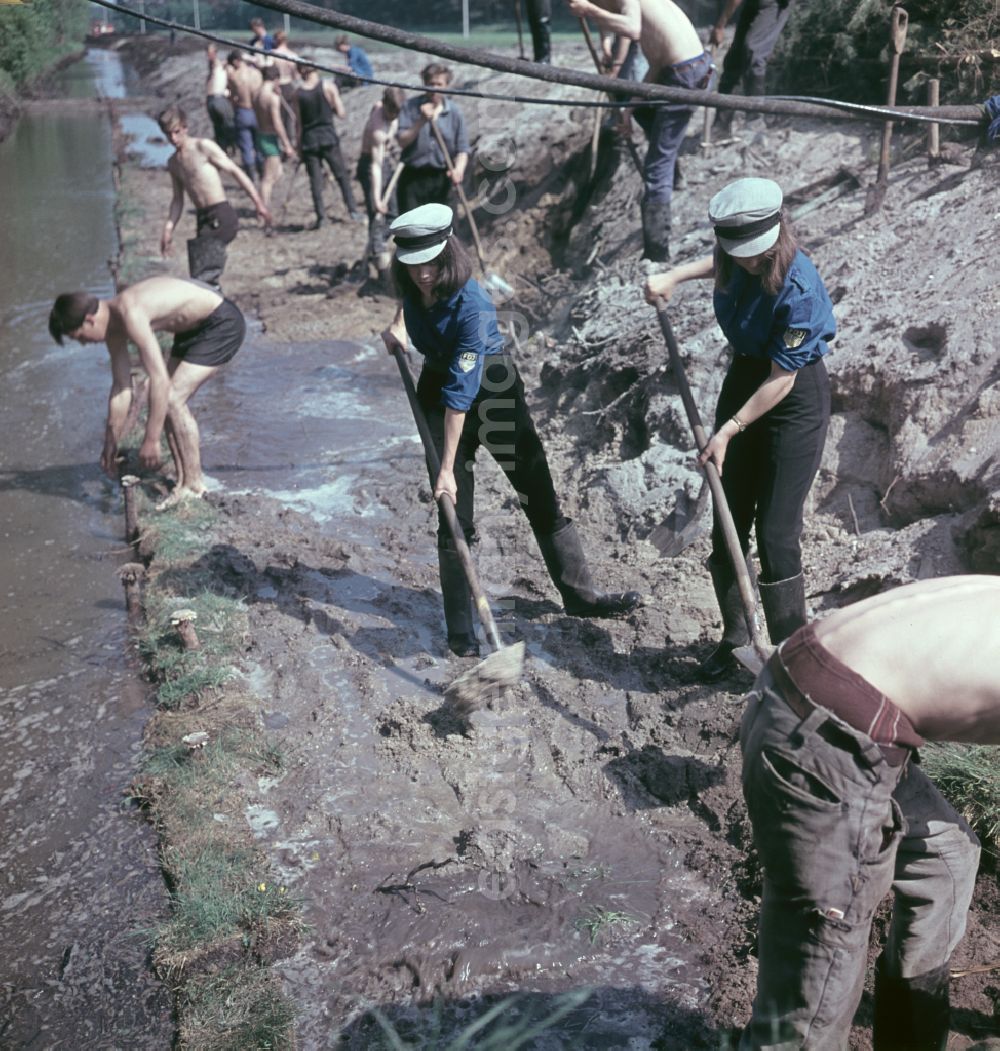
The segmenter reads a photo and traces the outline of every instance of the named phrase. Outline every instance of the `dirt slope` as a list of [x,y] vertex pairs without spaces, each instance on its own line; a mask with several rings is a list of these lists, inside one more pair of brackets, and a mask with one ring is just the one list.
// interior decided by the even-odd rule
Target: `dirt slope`
[[[432,543],[430,498],[415,455],[386,452],[366,529],[311,519],[267,500],[217,495],[222,522],[211,568],[251,604],[253,642],[246,673],[292,762],[280,783],[257,785],[257,826],[313,928],[283,972],[302,1009],[302,1046],[378,1047],[377,1005],[418,1046],[440,1046],[432,1027],[450,1032],[514,989],[529,994],[516,1011],[550,1013],[564,991],[589,986],[594,994],[529,1047],[716,1048],[747,1015],[753,988],[756,877],[739,790],[736,736],[743,679],[708,690],[691,675],[718,630],[701,537],[678,558],[664,561],[644,539],[684,492],[699,491],[686,421],[668,373],[654,312],[642,302],[638,228],[639,180],[629,161],[607,150],[594,185],[585,184],[592,112],[463,101],[479,154],[511,157],[514,209],[495,218],[480,210],[491,266],[516,285],[523,324],[519,356],[566,511],[577,519],[603,585],[642,588],[647,605],[625,622],[589,623],[562,616],[524,521],[492,464],[480,466],[480,566],[507,639],[524,638],[529,654],[525,683],[463,729],[444,709],[439,690],[463,665],[445,655]],[[804,548],[810,606],[816,614],[891,585],[938,574],[1000,570],[1000,353],[995,328],[995,165],[929,168],[909,141],[895,165],[885,208],[866,221],[863,188],[803,216],[797,227],[836,301],[839,334],[830,360],[836,415],[807,515]],[[364,228],[342,221],[310,233],[311,208],[301,172],[277,237],[265,240],[249,221],[231,249],[225,287],[276,342],[350,340],[373,347],[393,307],[350,269],[363,253]],[[842,167],[868,183],[876,131],[862,126],[794,124],[744,134],[744,145],[701,151],[693,134],[683,161],[687,186],[675,197],[674,257],[688,259],[709,248],[706,201],[728,179],[745,174],[773,175],[797,205],[809,202]],[[704,289],[687,286],[671,309],[692,386],[708,423],[726,352]],[[166,101],[186,100],[195,132],[205,132],[200,53],[150,56],[146,89]],[[955,983],[955,1049],[997,1033],[998,983],[987,974]],[[130,227],[131,249],[152,270],[168,178],[125,167],[124,190],[157,218],[144,229]],[[995,876],[987,874],[959,963],[1000,957]],[[392,364],[371,352],[359,368],[359,401],[391,416],[406,434],[405,406],[380,404],[377,376]],[[343,141],[352,168],[364,117],[378,90],[348,92]],[[513,77],[462,68],[458,82],[501,93],[525,89]],[[421,57],[401,56],[378,67],[414,79]],[[852,1047],[869,1047],[867,995]],[[587,69],[583,47],[556,58]],[[329,212],[341,218],[343,206],[328,186]],[[331,350],[331,361],[352,368],[350,353]]]

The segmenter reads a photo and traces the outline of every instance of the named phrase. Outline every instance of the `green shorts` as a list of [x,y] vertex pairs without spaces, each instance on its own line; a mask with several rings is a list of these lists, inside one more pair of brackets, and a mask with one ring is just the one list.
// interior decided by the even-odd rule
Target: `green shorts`
[[258,133],[260,151],[264,157],[281,157],[281,152],[277,134]]

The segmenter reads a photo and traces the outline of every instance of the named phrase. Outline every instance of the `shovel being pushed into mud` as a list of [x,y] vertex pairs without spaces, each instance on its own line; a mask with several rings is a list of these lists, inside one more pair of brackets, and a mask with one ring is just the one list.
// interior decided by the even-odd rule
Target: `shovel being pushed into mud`
[[[727,549],[734,571],[751,641],[750,645],[737,648],[733,653],[737,660],[755,675],[759,672],[773,651],[764,636],[758,623],[754,590],[735,526],[722,485],[721,476],[715,464],[710,461],[703,466],[713,500],[715,513],[723,533]],[[708,439],[684,372],[679,350],[672,330],[664,301],[657,298],[656,310],[676,383],[699,451],[707,445]]]
[[[475,607],[493,652],[476,666],[452,682],[445,690],[445,696],[462,713],[467,714],[481,707],[500,688],[517,685],[523,673],[525,647],[523,641],[507,647],[502,644],[498,629],[478,577],[469,548],[452,502],[445,493],[438,498],[439,506],[447,524],[473,598]],[[440,470],[440,462],[424,412],[420,405],[404,351],[396,347],[391,352],[395,358],[421,439],[432,478],[436,478]]]

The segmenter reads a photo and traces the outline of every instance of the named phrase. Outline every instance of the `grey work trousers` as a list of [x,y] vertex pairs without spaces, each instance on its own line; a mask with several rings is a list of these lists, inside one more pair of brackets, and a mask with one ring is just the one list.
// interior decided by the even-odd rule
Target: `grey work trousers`
[[851,1022],[863,992],[869,936],[875,910],[890,889],[894,890],[892,921],[882,960],[889,977],[915,979],[945,966],[963,935],[978,866],[979,843],[971,829],[914,763],[891,767],[869,737],[820,707],[803,720],[782,699],[766,666],[747,697],[740,738],[743,761],[743,789],[764,874],[758,943],[759,971],[752,1016],[742,1035],[740,1049],[843,1051],[848,1047]]
[[744,0],[738,19],[734,38],[725,58],[717,91],[727,94],[731,93],[746,76],[756,78],[762,90],[768,62],[791,12],[794,0]]

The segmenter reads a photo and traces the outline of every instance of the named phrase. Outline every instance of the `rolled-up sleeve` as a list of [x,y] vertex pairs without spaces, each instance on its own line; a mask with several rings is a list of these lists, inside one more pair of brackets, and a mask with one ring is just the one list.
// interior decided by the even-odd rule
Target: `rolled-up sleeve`
[[785,297],[775,306],[774,319],[767,346],[767,354],[779,367],[791,372],[796,371],[827,352],[827,343],[835,336],[835,325],[826,297],[819,297],[811,290],[802,290],[793,287],[792,294]]
[[441,391],[442,402],[445,407],[460,412],[467,412],[478,394],[482,378],[484,351],[484,336],[488,319],[480,317],[482,311],[468,308],[472,305],[464,302],[458,319],[454,350],[448,369],[448,379]]

